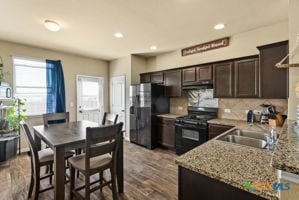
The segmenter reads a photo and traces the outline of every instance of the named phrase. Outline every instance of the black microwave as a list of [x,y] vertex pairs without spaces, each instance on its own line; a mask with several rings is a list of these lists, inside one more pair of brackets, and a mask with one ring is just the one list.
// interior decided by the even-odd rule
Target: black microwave
[[1,85],[0,88],[0,99],[8,99],[12,98],[12,88],[8,86],[5,86]]

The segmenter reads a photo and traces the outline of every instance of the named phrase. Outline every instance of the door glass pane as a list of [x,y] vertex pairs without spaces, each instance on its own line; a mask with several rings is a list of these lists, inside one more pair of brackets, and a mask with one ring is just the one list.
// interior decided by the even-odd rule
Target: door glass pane
[[98,109],[100,108],[99,101],[99,95],[100,91],[99,84],[98,82],[84,81],[82,83],[82,108],[85,109]]

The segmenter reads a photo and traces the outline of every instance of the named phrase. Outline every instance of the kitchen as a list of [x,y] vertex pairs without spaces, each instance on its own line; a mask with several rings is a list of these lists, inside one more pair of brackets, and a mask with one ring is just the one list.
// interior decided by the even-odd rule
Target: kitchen
[[[4,16],[20,20],[12,20],[11,26],[5,22],[0,30],[0,56],[3,60],[3,69],[8,71],[7,82],[15,90],[15,74],[12,56],[22,56],[29,58],[62,60],[65,75],[66,93],[66,109],[70,114],[70,122],[79,121],[80,109],[76,88],[81,75],[101,77],[101,89],[103,94],[100,111],[118,114],[118,122],[123,122],[123,158],[117,159],[123,162],[123,172],[117,175],[123,176],[122,189],[118,191],[121,199],[297,199],[299,186],[298,137],[296,130],[298,95],[298,58],[298,14],[299,4],[296,0],[271,2],[267,1],[255,1],[250,5],[241,4],[236,0],[224,3],[216,0],[208,3],[197,1],[180,1],[150,2],[133,0],[128,3],[120,2],[91,2],[81,5],[77,2],[68,3],[55,1],[44,6],[35,2],[26,4],[14,2],[5,4],[7,12],[24,6],[27,11],[34,8],[50,15],[51,9],[60,13],[61,32],[47,32],[38,24],[44,16],[32,16],[22,20],[12,12],[3,13]],[[1,195],[6,199],[26,199],[29,186],[30,158],[27,154],[28,145],[21,132],[19,150],[21,154],[11,158],[5,165],[0,164]],[[70,184],[65,183],[65,195],[58,194],[58,187],[41,194],[39,199],[58,199],[68,195]],[[111,191],[107,187],[100,191],[96,191],[90,199],[112,199]],[[31,127],[43,124],[41,116],[29,116],[26,122]],[[23,27],[24,34],[20,34],[20,27],[27,21],[37,34],[27,32],[28,27]],[[74,22],[79,12],[85,23]],[[64,11],[63,7],[68,7],[77,12],[72,14]],[[84,183],[84,178],[79,174],[78,182]],[[46,180],[42,180],[42,186],[46,185]]]

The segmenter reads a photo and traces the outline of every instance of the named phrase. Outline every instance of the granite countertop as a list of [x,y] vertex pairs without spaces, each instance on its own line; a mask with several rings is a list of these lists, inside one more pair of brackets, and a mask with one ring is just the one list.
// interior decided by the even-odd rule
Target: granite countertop
[[[240,120],[224,119],[216,118],[218,119],[213,119],[208,121],[208,123],[215,124],[226,125],[231,126],[244,130],[254,131],[261,132],[268,132],[271,130],[270,126],[266,124],[254,123],[251,125],[246,121]],[[277,133],[280,133],[282,128],[280,127],[275,127]]]
[[160,114],[155,116],[160,117],[161,117],[174,119],[178,117],[184,116],[184,115],[169,113],[165,114]]
[[287,172],[292,173],[299,175],[299,134],[295,133],[292,125],[295,121],[288,120],[284,125],[282,131],[275,149],[274,152],[272,163],[273,167]]
[[[270,165],[273,153],[273,151],[264,150],[260,149],[236,144],[232,144],[227,142],[218,140],[215,138],[201,145],[177,158],[176,163],[181,166],[209,177],[223,182],[243,190],[246,190],[244,186],[247,181],[271,183],[277,182],[277,170]],[[234,126],[244,130],[257,130],[264,131],[269,126],[265,125],[255,124],[253,126],[249,126],[246,121],[230,120],[216,119],[214,120],[210,120],[209,123],[214,123]],[[278,192],[270,190],[264,190],[262,191],[256,190],[252,193],[267,199],[278,199]]]

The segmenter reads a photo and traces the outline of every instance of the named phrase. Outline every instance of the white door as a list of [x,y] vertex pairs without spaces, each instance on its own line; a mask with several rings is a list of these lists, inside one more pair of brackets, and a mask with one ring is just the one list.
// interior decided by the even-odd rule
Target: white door
[[125,87],[125,76],[114,76],[116,77],[112,77],[110,81],[110,112],[113,113],[118,114],[118,122],[123,122],[124,124],[123,129],[125,130]]
[[77,121],[85,120],[94,121],[92,122],[100,123],[102,119],[103,113],[103,90],[104,78],[102,77],[85,76],[81,75],[77,75]]

